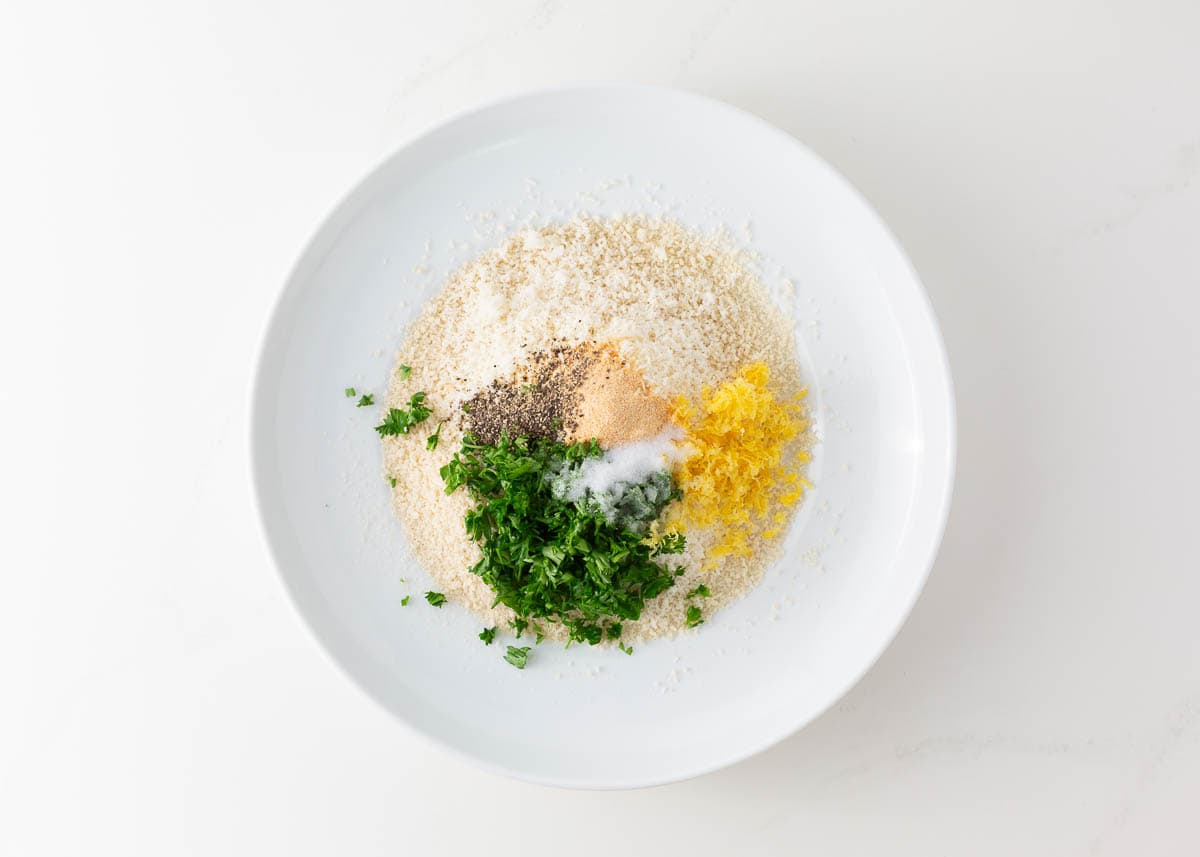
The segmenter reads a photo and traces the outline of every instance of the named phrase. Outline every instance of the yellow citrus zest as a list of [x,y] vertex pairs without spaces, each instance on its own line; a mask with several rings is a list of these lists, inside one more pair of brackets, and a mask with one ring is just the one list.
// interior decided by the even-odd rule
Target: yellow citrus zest
[[[675,477],[684,497],[672,507],[667,526],[682,531],[689,527],[719,527],[723,534],[709,552],[705,568],[711,568],[717,559],[731,555],[750,555],[749,539],[764,522],[772,505],[793,506],[809,485],[796,469],[810,458],[802,449],[785,462],[786,446],[808,427],[801,402],[806,391],[801,391],[789,402],[778,401],[768,386],[770,372],[764,362],[744,366],[738,375],[714,389],[704,389],[698,409],[680,395],[673,405],[673,420],[686,429],[686,442],[692,453],[676,467]],[[786,519],[782,512],[773,514],[774,525],[758,533],[765,538],[777,537]]]

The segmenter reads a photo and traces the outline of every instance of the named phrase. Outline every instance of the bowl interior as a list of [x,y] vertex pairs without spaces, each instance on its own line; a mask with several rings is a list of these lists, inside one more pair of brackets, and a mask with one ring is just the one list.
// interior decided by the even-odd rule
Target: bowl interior
[[[369,694],[417,731],[496,770],[540,782],[587,787],[639,786],[684,778],[747,757],[808,722],[842,695],[869,667],[902,623],[923,584],[944,524],[953,468],[953,407],[944,353],[926,298],[902,251],[862,198],[823,162],[787,135],[733,108],[692,95],[654,89],[599,87],[536,94],[498,103],[450,121],[405,146],[361,183],[318,230],[287,283],[268,330],[256,381],[252,433],[256,485],[264,526],[281,573],[302,614],[336,660]],[[792,314],[820,441],[810,473],[814,485],[786,542],[786,557],[746,599],[711,618],[697,634],[637,647],[634,653],[540,646],[522,673],[502,661],[503,646],[482,647],[479,622],[459,607],[430,608],[421,597],[430,579],[412,559],[390,511],[371,408],[355,408],[343,388],[381,393],[404,327],[451,270],[493,244],[515,224],[568,218],[578,212],[663,214],[700,229],[727,225],[736,240],[759,253],[763,281]]]

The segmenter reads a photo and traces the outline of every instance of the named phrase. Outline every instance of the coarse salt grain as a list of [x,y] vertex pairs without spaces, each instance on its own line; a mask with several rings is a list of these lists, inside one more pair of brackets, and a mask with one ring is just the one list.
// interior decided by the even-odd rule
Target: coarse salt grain
[[674,426],[669,426],[657,435],[648,439],[618,445],[604,451],[603,457],[585,459],[569,482],[564,493],[565,499],[576,501],[584,498],[589,492],[594,495],[608,494],[619,484],[639,484],[655,473],[668,469],[681,455],[675,441],[682,437],[682,431]]

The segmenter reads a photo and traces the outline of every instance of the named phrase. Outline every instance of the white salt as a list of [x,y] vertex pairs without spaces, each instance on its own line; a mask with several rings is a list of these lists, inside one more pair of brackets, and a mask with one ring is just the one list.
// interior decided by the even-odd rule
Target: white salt
[[566,487],[564,498],[573,501],[581,500],[590,493],[595,496],[613,493],[617,486],[623,484],[640,484],[654,474],[666,470],[682,455],[676,443],[684,435],[677,426],[670,424],[656,436],[642,440],[613,446],[600,457],[586,459],[575,473]]

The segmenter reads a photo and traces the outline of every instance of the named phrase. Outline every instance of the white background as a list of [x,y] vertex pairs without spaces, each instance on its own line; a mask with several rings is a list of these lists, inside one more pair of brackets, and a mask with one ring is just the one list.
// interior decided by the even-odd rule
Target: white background
[[[0,853],[5,854],[781,854],[1194,854],[1200,851],[1200,565],[1197,552],[1200,408],[1200,9],[1192,2],[666,2],[277,2],[8,3],[0,15],[0,426],[0,569]],[[411,738],[334,669],[288,604],[256,527],[248,479],[246,392],[258,338],[285,273],[317,223],[349,185],[410,134],[459,108],[520,88],[596,79],[672,84],[729,100],[794,133],[846,174],[878,208],[910,253],[939,314],[956,379],[961,436],[957,489],[944,547],[914,616],[876,667],[832,712],[771,751],[725,771],[683,784],[632,793],[571,793],[516,783],[478,772]]]

